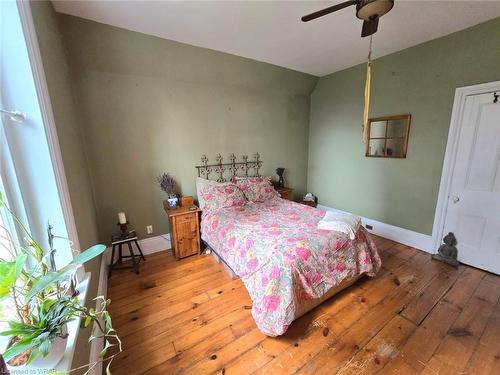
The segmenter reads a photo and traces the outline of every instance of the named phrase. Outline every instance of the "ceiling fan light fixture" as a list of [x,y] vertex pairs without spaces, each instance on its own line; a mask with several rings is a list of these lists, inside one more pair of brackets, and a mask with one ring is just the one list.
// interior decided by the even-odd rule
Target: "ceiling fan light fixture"
[[372,21],[379,18],[388,12],[393,8],[394,4],[394,0],[361,0],[356,7],[356,16],[360,19],[367,21]]

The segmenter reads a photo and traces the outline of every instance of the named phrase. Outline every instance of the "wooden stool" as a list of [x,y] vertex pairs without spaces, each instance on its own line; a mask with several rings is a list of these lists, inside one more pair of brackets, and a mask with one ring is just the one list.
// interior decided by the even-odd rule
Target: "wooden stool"
[[[145,261],[146,260],[138,243],[136,234],[134,232],[125,237],[121,234],[115,235],[112,236],[112,254],[109,272],[108,277],[112,277],[111,276],[113,269],[133,268],[133,269],[137,275],[139,272],[139,264],[141,260]],[[132,258],[132,266],[122,266],[118,268],[115,268],[117,264],[122,264],[123,259]],[[131,255],[122,255],[122,245],[128,244],[129,254]],[[134,243],[138,250],[139,254],[135,254],[132,245]],[[116,262],[114,261],[115,255],[115,250],[118,250],[118,259]]]

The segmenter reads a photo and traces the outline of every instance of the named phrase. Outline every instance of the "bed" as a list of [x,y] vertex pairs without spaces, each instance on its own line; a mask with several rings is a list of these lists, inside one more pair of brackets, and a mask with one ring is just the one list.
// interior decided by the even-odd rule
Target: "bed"
[[284,334],[293,321],[336,293],[352,284],[363,275],[374,276],[380,268],[381,262],[373,241],[362,226],[356,233],[354,239],[340,232],[317,229],[317,224],[323,218],[325,211],[272,196],[264,202],[246,202],[225,207],[204,210],[202,214],[201,227],[202,238],[217,255],[243,282],[253,302],[252,314],[260,331],[269,336],[278,336]]

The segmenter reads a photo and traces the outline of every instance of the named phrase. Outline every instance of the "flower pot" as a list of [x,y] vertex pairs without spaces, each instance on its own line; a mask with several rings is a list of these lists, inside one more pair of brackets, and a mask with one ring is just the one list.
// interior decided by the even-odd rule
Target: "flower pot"
[[31,365],[35,367],[47,369],[54,369],[59,362],[60,362],[64,355],[66,350],[67,344],[67,338],[62,339],[64,338],[56,337],[52,343],[52,347],[50,353],[45,357],[40,357],[34,360]]
[[[52,342],[52,347],[50,353],[45,357],[40,357],[36,359],[28,366],[41,369],[53,370],[63,357],[65,353],[67,345],[67,338],[56,337]],[[13,366],[7,363],[8,368],[10,369],[12,373],[16,373],[15,370],[20,369],[27,367],[25,363],[15,366]],[[65,325],[62,330],[65,334],[67,332],[67,328]]]
[[170,195],[167,199],[168,204],[169,208],[176,208],[178,205],[178,197],[174,195]]

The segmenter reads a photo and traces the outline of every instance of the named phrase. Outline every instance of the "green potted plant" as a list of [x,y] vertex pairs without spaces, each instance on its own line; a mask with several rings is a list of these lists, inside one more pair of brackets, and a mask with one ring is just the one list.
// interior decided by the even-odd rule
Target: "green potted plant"
[[[92,332],[89,342],[99,339],[104,340],[104,347],[100,355],[103,361],[108,361],[107,372],[114,357],[122,351],[121,342],[112,326],[111,318],[107,310],[110,301],[101,296],[96,297],[97,308],[88,308],[80,303],[71,277],[79,266],[103,253],[105,249],[105,245],[95,245],[75,256],[71,263],[59,270],[55,269],[54,263],[50,256],[51,252],[44,252],[19,219],[8,209],[0,193],[0,208],[9,213],[26,237],[27,245],[15,244],[10,235],[7,236],[10,245],[7,249],[9,259],[0,259],[0,301],[11,302],[13,312],[7,322],[7,328],[1,330],[0,335],[9,337],[9,344],[2,354],[5,361],[11,367],[35,364],[39,367],[43,365],[44,361],[48,361],[47,365],[55,366],[65,352],[67,334],[66,330],[67,322],[80,318],[84,327],[95,326],[98,332]],[[87,373],[100,362],[87,364]],[[113,354],[105,357],[111,347],[117,347]],[[6,228],[2,228],[5,233],[9,233]]]

